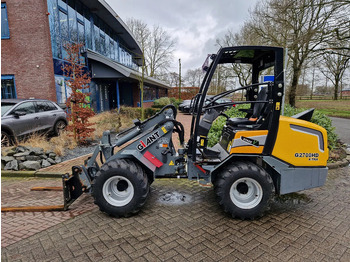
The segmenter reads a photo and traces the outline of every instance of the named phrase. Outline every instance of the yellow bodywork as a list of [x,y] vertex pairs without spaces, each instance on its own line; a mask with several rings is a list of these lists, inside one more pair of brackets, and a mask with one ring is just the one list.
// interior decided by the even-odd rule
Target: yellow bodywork
[[276,140],[272,155],[294,166],[326,166],[328,157],[329,156],[327,140],[327,133],[325,129],[317,125],[307,121],[284,116],[280,116],[278,135]]
[[[235,153],[242,153],[257,154],[261,154],[263,150],[266,138],[268,131],[266,130],[251,130],[249,131],[238,131],[235,136],[233,140],[229,143],[227,150],[230,154]],[[254,140],[259,140],[259,145],[252,145],[246,142],[247,143],[237,143],[235,142],[240,142],[242,141],[242,137],[245,137]]]

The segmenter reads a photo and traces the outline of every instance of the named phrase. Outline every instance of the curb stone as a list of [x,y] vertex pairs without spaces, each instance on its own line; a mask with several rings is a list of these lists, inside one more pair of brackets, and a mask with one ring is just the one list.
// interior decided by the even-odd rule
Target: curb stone
[[329,169],[334,169],[347,166],[348,164],[349,166],[350,160],[350,159],[346,158],[347,159],[344,159],[340,161],[338,161],[334,163],[328,163],[327,166]]
[[61,178],[63,174],[63,173],[52,172],[34,171],[3,171],[2,169],[1,173],[1,177],[32,177],[51,178]]

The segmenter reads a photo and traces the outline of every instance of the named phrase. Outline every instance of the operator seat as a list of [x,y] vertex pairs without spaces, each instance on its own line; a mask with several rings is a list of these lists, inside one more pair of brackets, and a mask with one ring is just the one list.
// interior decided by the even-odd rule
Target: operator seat
[[[257,124],[257,122],[268,110],[268,104],[266,103],[255,103],[252,110],[253,110],[252,115],[248,118],[229,118],[227,121],[227,125],[231,126],[232,127],[244,127],[248,128],[248,126]],[[268,100],[267,87],[262,87],[259,93],[258,94],[256,101],[266,101]]]

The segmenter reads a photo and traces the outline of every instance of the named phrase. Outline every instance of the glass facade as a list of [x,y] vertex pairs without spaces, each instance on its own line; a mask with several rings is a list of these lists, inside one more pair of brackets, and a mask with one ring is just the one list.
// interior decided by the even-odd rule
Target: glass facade
[[17,98],[15,84],[15,80],[13,75],[2,75],[1,78],[1,99]]
[[133,61],[132,53],[127,50],[124,46],[121,39],[117,35],[106,23],[95,14],[92,14],[89,9],[77,0],[48,0],[49,19],[51,39],[52,49],[54,59],[64,59],[66,55],[64,45],[68,43],[83,43],[85,47],[101,54],[132,69],[137,69],[138,67]]
[[1,3],[1,38],[4,39],[9,39],[10,37],[9,26],[8,22],[7,9],[6,3]]

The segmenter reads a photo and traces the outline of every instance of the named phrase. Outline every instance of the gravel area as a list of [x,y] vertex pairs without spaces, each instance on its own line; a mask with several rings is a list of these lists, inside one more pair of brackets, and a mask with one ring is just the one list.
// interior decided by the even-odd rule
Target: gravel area
[[[64,161],[65,161],[73,159],[87,154],[93,153],[94,150],[98,144],[99,144],[100,140],[97,140],[86,146],[79,146],[73,149],[66,149],[65,151],[65,155],[61,157],[63,162]],[[111,140],[112,144],[115,142],[115,138],[116,134],[115,133],[111,133]]]

